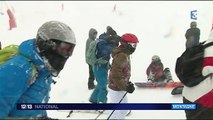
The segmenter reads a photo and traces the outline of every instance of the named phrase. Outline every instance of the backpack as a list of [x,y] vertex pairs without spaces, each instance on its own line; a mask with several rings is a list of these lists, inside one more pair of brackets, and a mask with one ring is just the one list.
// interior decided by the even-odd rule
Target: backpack
[[97,59],[96,54],[97,56],[97,45],[99,42],[99,40],[95,40],[91,42],[87,52],[86,55],[86,62],[91,65],[93,66],[93,65],[97,63],[101,64],[105,64],[109,61],[103,59],[103,57]]
[[18,45],[16,45],[12,44],[12,45],[7,46],[0,50],[0,65],[1,65],[12,58],[18,54]]
[[212,42],[205,44],[203,44],[207,41],[203,41],[205,42],[200,43],[196,46],[189,48],[188,48],[184,51],[180,57],[178,57],[176,61],[175,72],[180,81],[186,86],[188,87],[192,87],[197,85],[205,79],[211,75],[212,74],[206,75],[208,76],[203,76],[202,73],[203,63],[204,53],[204,49],[212,45],[213,45],[213,42]]
[[[12,44],[10,45],[9,45],[0,50],[0,67],[2,65],[14,57],[19,54],[18,46],[19,47],[20,46]],[[34,64],[32,64],[32,77],[36,76],[37,74],[37,70]],[[26,57],[28,59],[25,55],[24,57]]]

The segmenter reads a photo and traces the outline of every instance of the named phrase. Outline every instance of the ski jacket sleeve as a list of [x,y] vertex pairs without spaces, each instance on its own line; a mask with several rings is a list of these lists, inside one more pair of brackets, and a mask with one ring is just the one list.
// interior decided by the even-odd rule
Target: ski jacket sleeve
[[202,72],[203,76],[205,76],[209,74],[213,73],[213,46],[211,46],[207,48],[204,50],[204,57],[203,68]]
[[[92,43],[92,39],[88,38],[86,42],[85,51],[85,60],[87,59],[86,56],[87,58],[87,54],[91,41]],[[87,61],[86,62],[88,65]]]
[[185,34],[185,38],[188,39],[189,35],[190,37],[191,32],[190,28],[189,30],[188,28]]
[[151,64],[147,67],[146,71],[146,75],[149,76],[150,72],[150,70]]
[[119,90],[123,90],[126,91],[127,89],[127,82],[128,82],[131,75],[130,72],[130,65],[128,56],[124,53],[120,53],[118,54],[114,57],[112,66],[111,67],[110,76],[110,80],[112,80],[112,82],[116,85]]
[[16,105],[17,100],[19,99],[22,94],[26,91],[29,86],[30,80],[32,73],[32,68],[28,61],[24,57],[20,56],[16,56],[16,57],[7,62],[1,66],[0,67],[0,118],[3,119],[7,117],[10,113],[11,111]]
[[[44,69],[40,71],[39,70],[39,75],[34,83],[21,95],[17,102],[18,103],[48,103],[49,99],[49,93],[51,89],[52,78],[48,72]],[[18,116],[25,117],[34,117],[38,116],[42,117],[47,116],[46,110],[18,110],[15,108],[11,111],[10,116],[10,117],[14,118]]]

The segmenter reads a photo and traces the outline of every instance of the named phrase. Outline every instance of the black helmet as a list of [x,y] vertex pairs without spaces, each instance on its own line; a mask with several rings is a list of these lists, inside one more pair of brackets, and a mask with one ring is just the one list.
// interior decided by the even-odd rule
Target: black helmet
[[38,52],[43,59],[45,63],[45,64],[51,72],[53,76],[57,76],[61,70],[62,70],[67,59],[72,55],[76,42],[75,36],[74,33],[71,28],[67,25],[61,22],[57,21],[51,21],[44,23],[38,30],[36,39],[36,43],[38,51]]

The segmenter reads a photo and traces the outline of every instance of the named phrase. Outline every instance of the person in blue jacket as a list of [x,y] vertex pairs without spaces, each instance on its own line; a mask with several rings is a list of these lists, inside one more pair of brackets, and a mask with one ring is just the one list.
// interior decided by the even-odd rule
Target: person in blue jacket
[[97,58],[101,58],[101,57],[107,61],[108,61],[107,63],[103,64],[96,63],[93,67],[93,70],[95,78],[97,82],[97,85],[91,95],[89,99],[90,102],[93,103],[107,103],[107,85],[108,81],[107,79],[108,77],[109,63],[111,56],[110,56],[112,52],[113,49],[118,46],[119,42],[119,37],[115,31],[109,26],[107,26],[107,32],[105,32],[99,36],[99,41],[97,44],[96,49],[97,51],[96,56]]
[[51,84],[55,82],[52,77],[56,77],[60,72],[63,68],[68,58],[72,55],[76,42],[74,33],[71,28],[67,25],[61,22],[57,21],[48,21],[43,24],[38,30],[36,38],[30,39],[23,42],[19,45],[19,51],[18,55],[14,57],[0,66],[0,119],[5,119],[9,118],[15,119],[22,118],[26,119],[35,118],[48,118],[46,110],[17,110],[16,107],[17,103],[48,103],[49,97],[49,93],[51,89]]

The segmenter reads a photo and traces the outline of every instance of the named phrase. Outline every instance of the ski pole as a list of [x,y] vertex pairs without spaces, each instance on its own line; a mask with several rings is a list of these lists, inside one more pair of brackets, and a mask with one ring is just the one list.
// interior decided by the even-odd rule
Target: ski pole
[[69,115],[68,113],[67,118],[70,117],[70,116],[73,112],[73,110],[70,110]]
[[105,110],[102,111],[101,110],[95,119],[96,120],[98,119],[100,115],[102,115]]
[[[119,102],[120,105],[121,102],[124,98],[128,92],[125,92],[125,93]],[[111,117],[115,110],[113,110],[107,119],[108,120],[109,120],[110,116]]]
[[[102,113],[106,110],[103,110],[103,111],[99,113],[97,117],[94,119],[97,120],[98,119],[101,114],[102,116]],[[121,102],[124,98],[126,96],[127,92],[123,95],[123,96],[119,102],[120,104]],[[106,119],[109,119],[114,112],[116,110],[113,110],[109,117]]]

